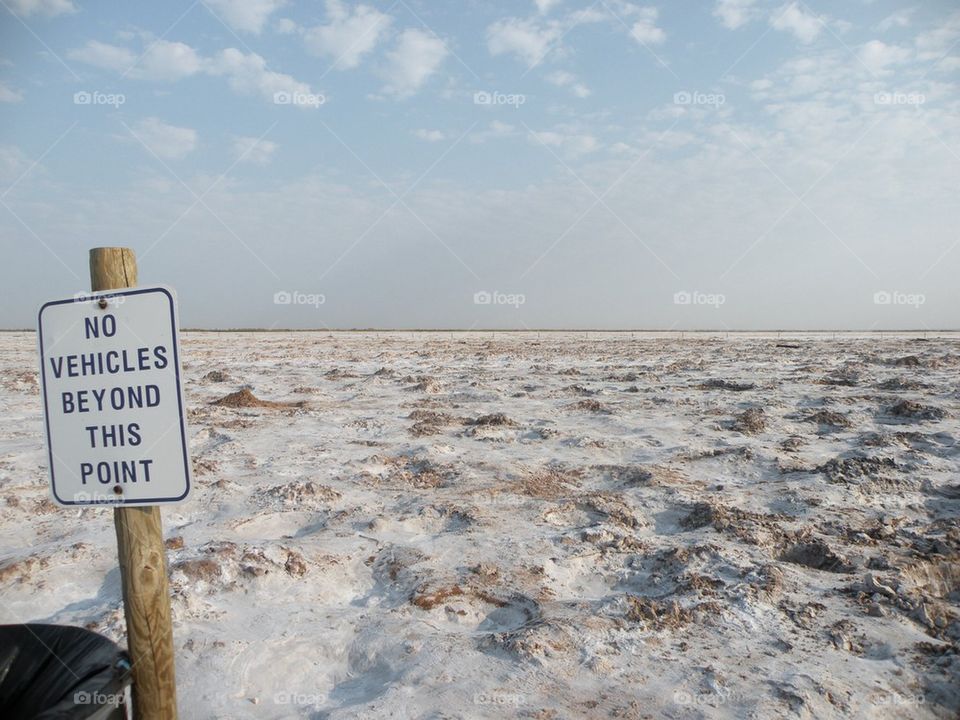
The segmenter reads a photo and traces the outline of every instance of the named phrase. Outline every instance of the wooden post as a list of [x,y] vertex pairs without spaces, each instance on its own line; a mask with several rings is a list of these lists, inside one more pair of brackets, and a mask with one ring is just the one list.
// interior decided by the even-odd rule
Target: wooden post
[[[145,507],[116,507],[114,511],[122,592],[133,678],[133,717],[137,720],[177,720],[175,674],[169,586],[160,512],[158,506]],[[133,250],[126,248],[93,248],[89,255],[91,290],[98,291],[135,287],[137,283],[137,266]]]

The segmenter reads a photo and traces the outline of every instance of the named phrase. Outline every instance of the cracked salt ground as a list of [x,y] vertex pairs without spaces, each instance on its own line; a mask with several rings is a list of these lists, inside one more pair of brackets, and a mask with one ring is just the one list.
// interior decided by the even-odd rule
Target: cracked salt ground
[[[205,718],[710,718],[773,717],[953,718],[960,709],[960,546],[958,465],[960,338],[795,336],[785,352],[771,335],[703,336],[521,334],[185,333],[183,343],[196,493],[189,503],[163,509],[170,567],[180,703]],[[61,510],[48,502],[32,334],[0,335],[0,365],[7,422],[0,438],[2,620],[78,623],[122,640],[123,622],[108,509]]]

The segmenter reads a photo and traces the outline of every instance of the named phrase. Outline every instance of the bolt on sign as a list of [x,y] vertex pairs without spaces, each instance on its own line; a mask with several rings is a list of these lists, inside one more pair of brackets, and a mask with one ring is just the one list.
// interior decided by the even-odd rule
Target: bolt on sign
[[69,299],[46,302],[40,309],[38,319],[39,354],[52,495],[61,505],[156,505],[183,501],[190,490],[190,467],[181,379],[177,305],[174,291],[162,285],[106,292],[82,293]]

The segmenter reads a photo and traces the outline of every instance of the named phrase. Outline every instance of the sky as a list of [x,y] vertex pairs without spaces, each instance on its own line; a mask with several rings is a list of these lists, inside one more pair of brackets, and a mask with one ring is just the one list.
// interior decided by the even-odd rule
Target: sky
[[87,251],[96,246],[130,246],[137,254],[141,285],[166,284],[178,290],[182,326],[287,328],[908,329],[960,329],[960,8],[954,0],[892,1],[674,0],[648,3],[623,0],[368,0],[212,0],[120,3],[77,0],[0,0],[0,233],[3,328],[34,327],[40,304],[88,289]]

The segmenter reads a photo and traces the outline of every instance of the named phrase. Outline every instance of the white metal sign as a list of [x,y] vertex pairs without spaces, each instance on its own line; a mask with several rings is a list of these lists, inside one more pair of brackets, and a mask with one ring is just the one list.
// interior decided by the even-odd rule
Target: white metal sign
[[99,293],[79,294],[73,298],[45,303],[39,311],[38,336],[45,420],[53,498],[62,505],[155,505],[183,501],[190,490],[190,466],[181,379],[177,307],[174,290],[163,285]]

